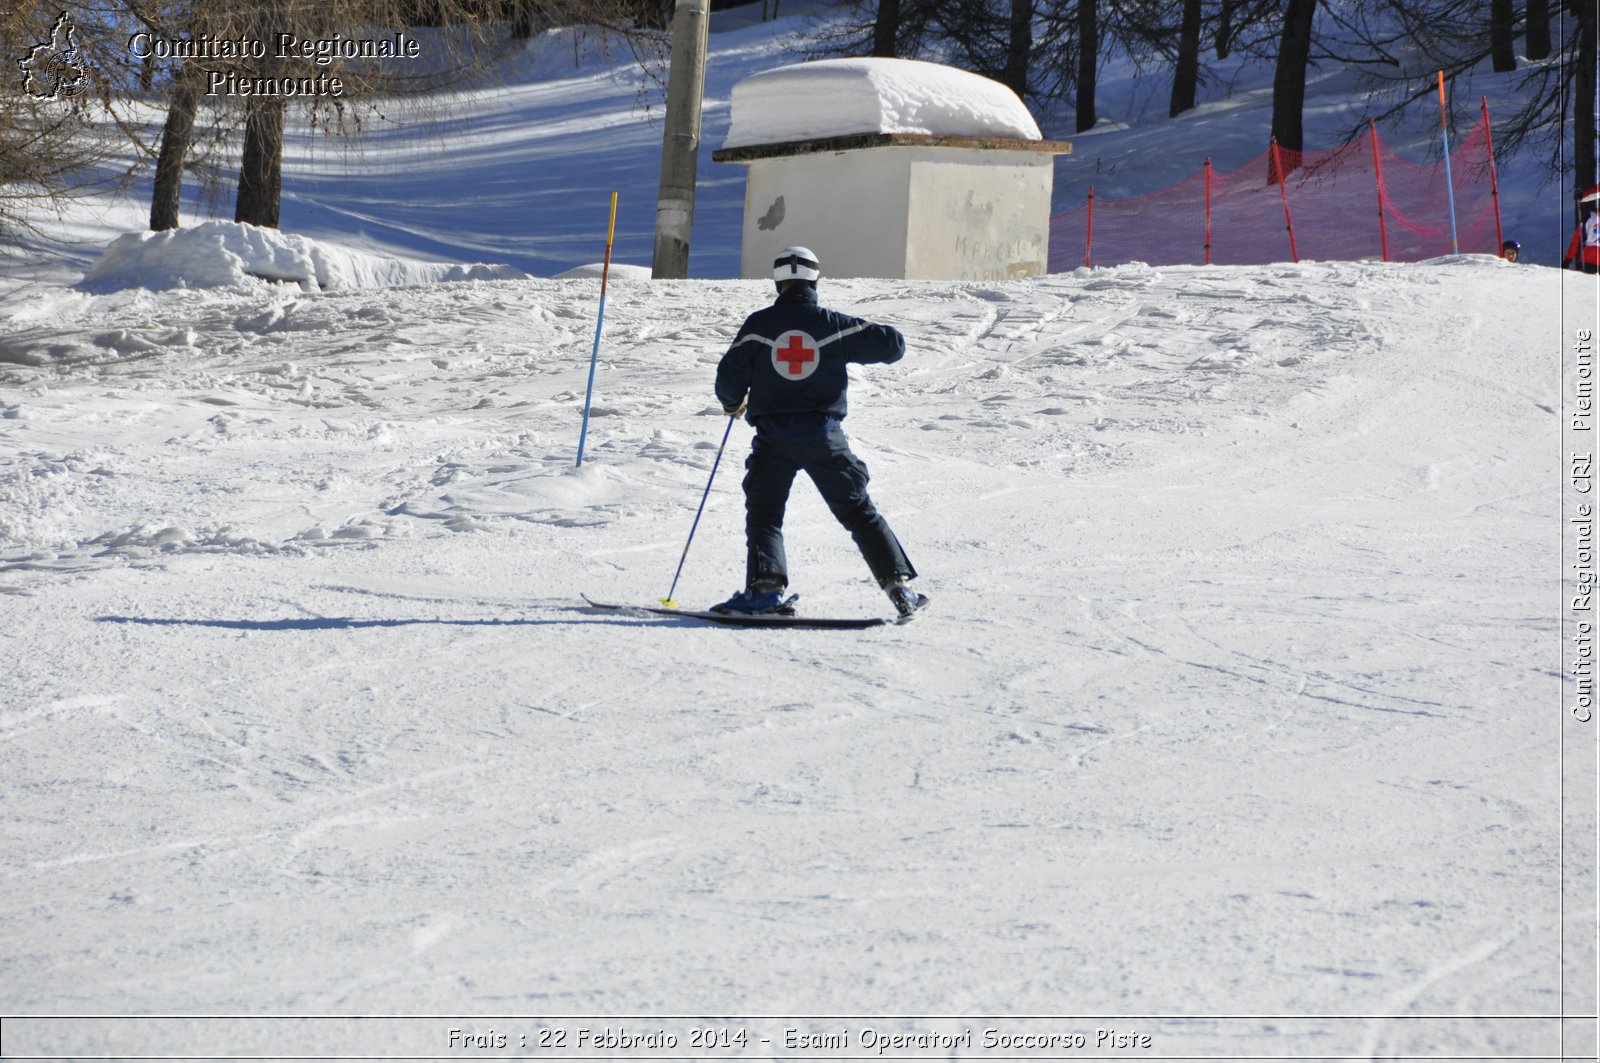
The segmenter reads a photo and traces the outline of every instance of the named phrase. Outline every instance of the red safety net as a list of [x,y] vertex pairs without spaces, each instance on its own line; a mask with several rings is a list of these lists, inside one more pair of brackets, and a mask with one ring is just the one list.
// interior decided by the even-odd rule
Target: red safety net
[[[1448,186],[1445,162],[1414,166],[1390,150],[1372,128],[1357,141],[1328,151],[1296,152],[1273,147],[1235,171],[1218,174],[1207,161],[1199,173],[1165,189],[1140,197],[1114,200],[1090,196],[1085,204],[1050,219],[1049,270],[1056,273],[1084,265],[1107,266],[1136,261],[1157,265],[1214,263],[1240,265],[1309,259],[1415,261],[1454,253],[1499,253],[1500,238],[1490,133],[1487,113],[1450,151]],[[1455,243],[1453,247],[1449,189],[1454,188]]]

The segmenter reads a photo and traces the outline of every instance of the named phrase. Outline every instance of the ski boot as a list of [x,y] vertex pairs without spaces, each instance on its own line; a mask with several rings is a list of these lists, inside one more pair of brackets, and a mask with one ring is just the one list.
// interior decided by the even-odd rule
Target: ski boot
[[903,580],[896,580],[886,584],[883,588],[896,609],[900,620],[904,621],[912,617],[916,611],[927,605],[929,600],[926,596],[912,591]]
[[756,615],[764,614],[795,615],[794,603],[798,594],[785,599],[782,594],[783,585],[759,580],[749,588],[737,592],[729,599],[711,607],[710,611],[727,614]]

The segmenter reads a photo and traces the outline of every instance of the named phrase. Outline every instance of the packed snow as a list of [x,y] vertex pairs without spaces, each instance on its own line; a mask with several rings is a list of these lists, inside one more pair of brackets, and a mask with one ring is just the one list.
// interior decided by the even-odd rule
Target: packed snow
[[[1025,1015],[1287,1015],[1533,1014],[1550,1009],[1559,983],[1556,736],[1561,692],[1550,546],[1560,472],[1554,351],[1526,323],[1594,304],[1588,279],[1475,258],[1415,265],[1331,264],[1229,269],[1126,267],[1009,284],[825,281],[828,302],[905,329],[908,358],[857,374],[848,428],[934,603],[914,624],[857,634],[744,632],[587,611],[578,596],[647,604],[666,593],[726,426],[710,390],[715,363],[743,315],[769,299],[763,282],[641,282],[612,293],[584,466],[573,466],[598,286],[591,280],[529,280],[304,294],[280,289],[63,294],[6,330],[0,390],[0,588],[8,653],[4,732],[6,1013],[168,1014]],[[1550,1051],[1550,1028],[1507,1020],[1323,1022],[1293,1035],[1173,1019],[1140,1022],[1163,1055],[1289,1048],[1320,1056]],[[794,586],[814,614],[882,614],[888,609],[847,537],[803,484],[789,517]],[[750,430],[735,427],[675,597],[702,606],[737,588],[742,568],[740,462]],[[8,1042],[82,1053],[91,1029],[120,1046],[215,1052],[203,1023],[166,1037],[133,1021],[8,1031]],[[285,1052],[277,1026],[228,1044]],[[438,1051],[439,1022],[391,1049]],[[351,1039],[366,1027],[322,1022],[315,1036]]]
[[[711,389],[717,359],[772,285],[734,279],[741,180],[704,163],[692,281],[650,281],[645,266],[661,129],[633,111],[635,86],[621,60],[479,100],[445,161],[398,133],[375,139],[365,171],[322,165],[295,133],[280,235],[209,223],[186,201],[191,230],[114,242],[140,224],[141,204],[107,194],[69,214],[0,309],[0,837],[0,1003],[7,1055],[44,1057],[1043,1058],[1593,1057],[1594,1011],[1594,737],[1570,741],[1562,609],[1563,348],[1597,314],[1595,278],[1473,255],[1426,262],[1094,269],[996,284],[822,279],[823,302],[903,329],[907,358],[854,371],[848,432],[933,604],[911,624],[853,632],[751,632],[586,608],[579,596],[649,605],[668,592],[692,607],[721,600],[743,579],[741,470],[752,432],[722,416]],[[787,515],[793,588],[813,615],[888,615],[853,544],[803,481]],[[709,129],[727,121],[727,89],[748,74],[789,61],[799,17],[759,25],[745,7],[714,22]],[[583,465],[574,463],[599,311],[603,188],[624,188]],[[490,262],[544,275],[463,281],[352,266],[345,248],[412,265]],[[1234,112],[1219,101],[1170,127],[1159,164],[1229,133]],[[1110,162],[1154,134],[1139,128],[1123,148],[1099,131],[1069,159]],[[1501,174],[1504,200],[1539,218],[1537,183]],[[674,1048],[621,1044],[660,1029]],[[1332,128],[1335,96],[1307,117]]]
[[730,124],[723,148],[733,148],[865,133],[896,133],[1041,139],[1040,128],[1012,89],[989,78],[941,64],[893,58],[849,58],[790,64],[752,75],[733,86]]

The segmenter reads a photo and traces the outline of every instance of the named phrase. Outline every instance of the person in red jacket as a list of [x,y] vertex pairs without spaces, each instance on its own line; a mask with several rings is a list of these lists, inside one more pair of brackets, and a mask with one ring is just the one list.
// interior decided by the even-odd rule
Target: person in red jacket
[[1586,219],[1575,228],[1571,241],[1562,261],[1562,269],[1575,266],[1587,273],[1600,273],[1600,185],[1596,185],[1585,192],[1580,201],[1588,206],[1589,213]]

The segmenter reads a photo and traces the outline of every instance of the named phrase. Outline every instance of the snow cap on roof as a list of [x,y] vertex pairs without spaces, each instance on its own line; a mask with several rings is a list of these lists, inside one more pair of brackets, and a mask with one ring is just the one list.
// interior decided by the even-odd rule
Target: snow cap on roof
[[1003,84],[970,72],[934,63],[890,58],[850,58],[793,64],[758,73],[735,84],[732,94],[732,118],[723,149],[868,133],[903,133],[948,136],[982,136],[1041,140],[1039,127],[1015,93]]

